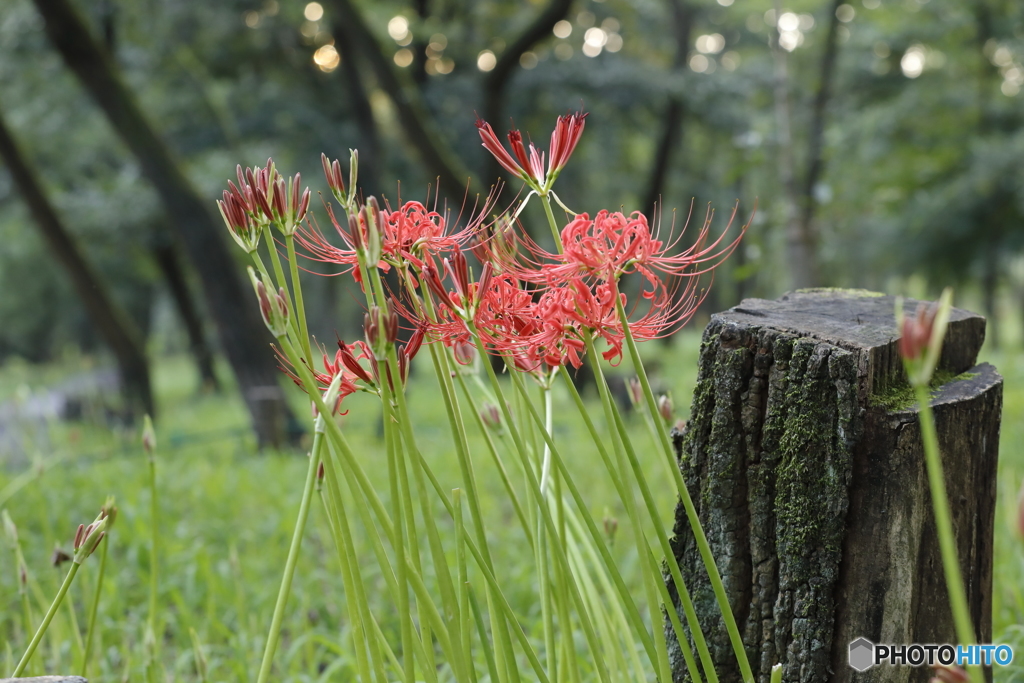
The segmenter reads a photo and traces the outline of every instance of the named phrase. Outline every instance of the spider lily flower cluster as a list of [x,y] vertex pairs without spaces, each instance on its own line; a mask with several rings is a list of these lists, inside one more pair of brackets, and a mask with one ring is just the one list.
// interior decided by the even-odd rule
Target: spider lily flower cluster
[[[309,509],[319,495],[334,537],[347,602],[356,672],[361,681],[475,681],[484,673],[493,681],[538,680],[671,680],[672,673],[661,615],[664,608],[693,680],[716,680],[715,665],[698,622],[661,518],[672,502],[654,500],[631,436],[609,392],[601,361],[631,362],[637,374],[634,394],[663,464],[685,505],[745,681],[754,681],[724,587],[677,465],[666,427],[672,413],[671,400],[654,396],[635,344],[664,336],[688,320],[705,295],[699,279],[728,257],[746,228],[713,235],[711,212],[683,249],[680,232],[650,224],[641,212],[574,213],[560,226],[551,207],[553,185],[582,137],[586,114],[559,117],[546,156],[513,130],[508,152],[486,122],[476,124],[485,148],[532,191],[500,212],[492,194],[464,221],[415,200],[397,204],[359,197],[357,154],[351,153],[347,183],[339,161],[321,157],[327,183],[338,206],[326,202],[327,234],[308,211],[309,191],[278,173],[270,160],[264,168],[240,169],[219,204],[227,229],[252,260],[251,279],[262,318],[275,337],[280,366],[312,401],[315,424],[307,480],[257,683],[269,681]],[[561,379],[627,514],[642,575],[643,596],[632,594],[610,549],[614,534],[592,516],[592,506],[572,480],[572,464],[554,429],[554,392]],[[513,610],[502,589],[502,574],[492,555],[493,524],[484,516],[475,471],[485,465],[469,433],[477,428],[489,466],[497,468],[527,552],[534,558],[540,619],[536,628]],[[365,299],[363,338],[317,349],[308,336],[298,273],[296,245],[305,256],[353,277]],[[413,359],[424,351],[430,355],[460,467],[458,474],[435,472],[421,453],[405,392]],[[345,399],[358,391],[380,398],[384,440],[380,457],[369,460],[353,451],[337,418]],[[352,540],[357,527],[369,538],[394,614],[374,614]],[[521,229],[518,217],[532,195],[543,203],[556,250],[546,250]],[[568,374],[586,363],[593,367],[601,394],[601,417],[591,415]],[[679,614],[669,600],[658,557],[663,557],[684,609]],[[375,490],[365,469],[386,463],[389,486]],[[382,618],[397,620],[399,637],[392,643],[379,625]],[[505,378],[500,377],[486,356],[505,366]],[[284,240],[260,240],[273,227]],[[265,267],[260,244],[273,266]],[[457,489],[441,484],[450,475]]]

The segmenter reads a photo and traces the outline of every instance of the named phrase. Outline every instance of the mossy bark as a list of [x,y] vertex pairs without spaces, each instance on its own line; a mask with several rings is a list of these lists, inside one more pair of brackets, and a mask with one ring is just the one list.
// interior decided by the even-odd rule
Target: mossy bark
[[[941,570],[914,407],[891,413],[871,400],[874,393],[894,390],[905,380],[895,349],[894,300],[890,297],[844,290],[805,290],[774,301],[751,300],[713,317],[704,335],[690,421],[684,434],[675,434],[681,468],[711,544],[756,676],[767,682],[773,664],[782,663],[786,683],[851,680],[846,658],[848,642],[862,635],[874,642],[914,643],[955,641]],[[991,544],[1001,379],[990,366],[973,366],[984,336],[984,319],[956,309],[939,367],[957,377],[933,398],[940,422],[940,437],[973,615],[983,642],[990,633]],[[740,680],[728,637],[682,508],[676,514],[674,547],[723,682]],[[857,676],[857,680],[928,680],[928,669],[877,667]],[[687,680],[684,664],[673,641],[675,680]]]

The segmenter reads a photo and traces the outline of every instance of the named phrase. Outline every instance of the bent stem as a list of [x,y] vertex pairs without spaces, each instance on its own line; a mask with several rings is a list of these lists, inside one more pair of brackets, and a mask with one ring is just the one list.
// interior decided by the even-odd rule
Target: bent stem
[[[716,597],[744,683],[754,683],[754,678],[734,615],[719,571],[706,536],[684,480],[675,459],[675,454],[665,429],[657,429],[657,433],[665,456],[671,464],[670,468],[681,500]],[[649,414],[656,425],[660,417],[655,398],[635,341],[629,326],[629,321],[616,286],[615,291],[616,310],[620,320],[629,354],[641,384]]]
[[77,562],[73,562],[67,575],[42,622],[36,631],[25,652],[11,676],[13,678],[18,678],[24,671],[33,654],[59,608],[71,584],[81,565]]
[[[264,683],[269,679],[272,662],[279,640],[284,611],[288,600],[303,535],[310,507],[310,502],[313,494],[320,457],[320,448],[322,441],[322,434],[318,432],[315,436],[299,511],[276,603],[269,634],[257,682]],[[315,385],[310,385],[314,387],[312,391],[316,392]]]
[[82,678],[87,677],[87,668],[89,663],[92,645],[95,633],[95,626],[98,608],[105,570],[107,554],[107,548],[109,544],[109,536],[106,536],[101,543],[100,554],[100,561],[94,594],[90,607],[86,638],[85,641],[82,661],[80,669]]
[[[919,407],[919,415],[931,496],[948,594],[958,640],[962,644],[969,645],[974,644],[976,639],[968,608],[951,519],[942,465],[933,413],[930,404],[930,389],[926,386],[915,386],[915,392]],[[983,683],[984,678],[981,668],[975,665],[967,667],[972,683]]]

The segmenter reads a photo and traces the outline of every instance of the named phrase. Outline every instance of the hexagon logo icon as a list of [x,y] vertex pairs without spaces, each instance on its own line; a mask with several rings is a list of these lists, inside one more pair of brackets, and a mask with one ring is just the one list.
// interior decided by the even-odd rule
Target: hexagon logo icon
[[874,647],[873,643],[865,638],[861,637],[849,643],[849,665],[858,672],[862,672],[872,667],[874,663]]

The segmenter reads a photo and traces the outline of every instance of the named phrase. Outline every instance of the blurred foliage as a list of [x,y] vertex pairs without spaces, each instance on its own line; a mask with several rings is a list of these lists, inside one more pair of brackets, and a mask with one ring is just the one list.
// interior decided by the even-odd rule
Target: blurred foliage
[[[1008,0],[853,0],[839,9],[838,58],[825,120],[824,175],[814,190],[822,284],[892,289],[892,278],[920,274],[928,282],[1021,290],[1024,200],[1022,109],[1024,74],[1024,5]],[[743,217],[759,206],[743,247],[717,277],[711,307],[729,306],[741,295],[778,296],[789,284],[774,96],[776,73],[770,44],[784,28],[793,154],[798,177],[807,165],[807,133],[832,6],[820,0],[786,0],[778,24],[774,1],[677,0],[695,12],[685,67],[672,68],[677,47],[671,1],[576,0],[564,25],[526,54],[506,87],[506,120],[491,122],[503,133],[509,120],[543,144],[557,114],[581,107],[591,112],[584,138],[559,184],[559,193],[573,209],[640,208],[669,97],[685,103],[682,142],[673,156],[664,188],[664,223],[682,224],[691,207],[698,222],[708,205],[716,206],[719,229],[738,198]],[[330,0],[319,6],[270,0],[81,0],[77,5],[107,46],[151,119],[185,162],[190,176],[212,201],[238,163],[254,166],[271,155],[286,173],[299,171],[314,190],[324,190],[318,153],[344,157],[346,149],[366,144],[355,98],[334,46],[338,17]],[[144,330],[154,324],[158,349],[168,345],[167,296],[149,249],[166,235],[161,209],[133,159],[48,43],[31,0],[7,0],[0,12],[0,93],[6,113],[68,225]],[[470,3],[451,0],[358,3],[378,41],[397,65],[410,49],[419,56],[406,69],[420,90],[442,138],[475,174],[488,168],[473,123],[482,106],[483,50],[499,55],[546,5],[542,1]],[[44,360],[68,344],[95,346],[87,320],[31,223],[6,174],[0,171],[0,354]],[[390,198],[425,198],[433,176],[407,142],[394,108],[364,59],[356,59],[380,142],[378,191]],[[310,302],[320,338],[354,333],[356,304],[339,279],[309,279]],[[508,201],[520,188],[510,185],[503,195]]]

